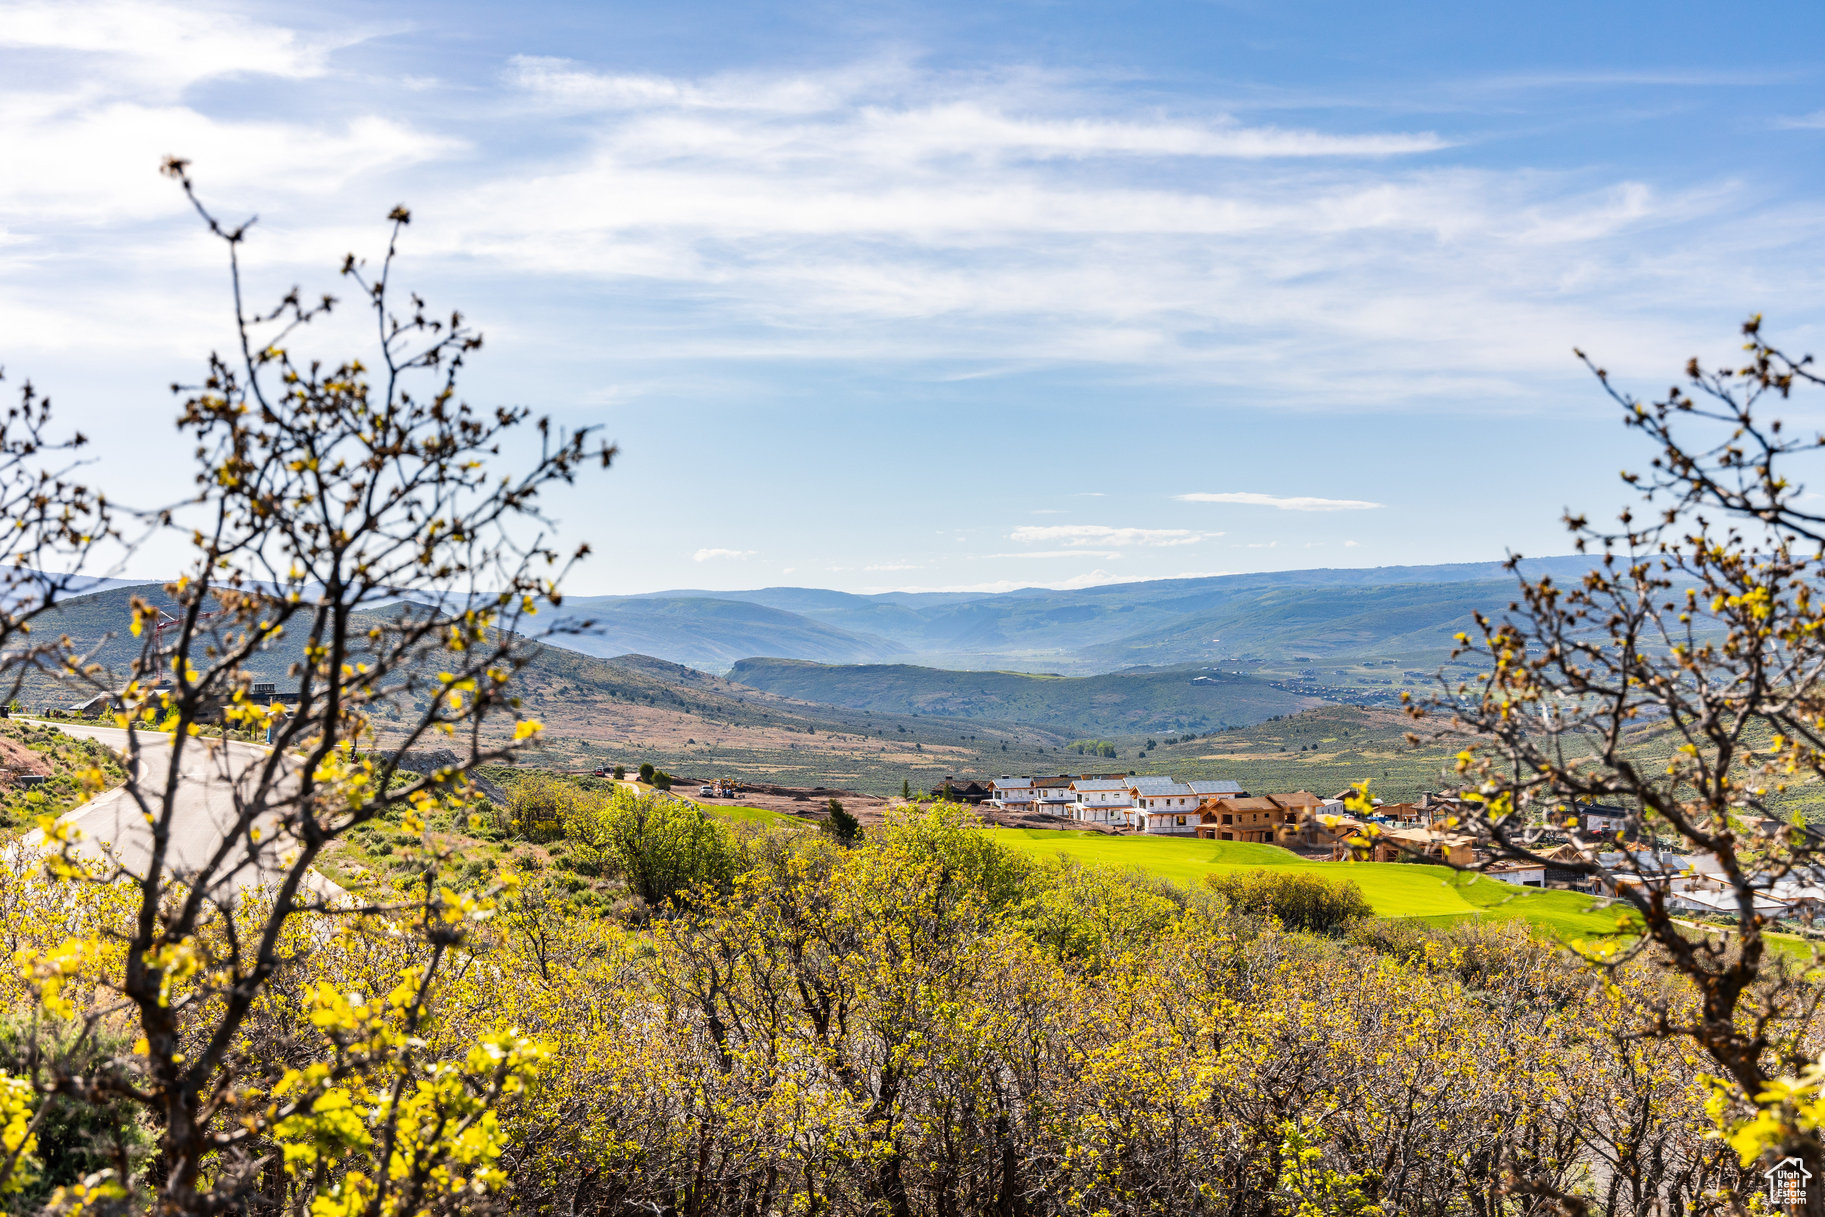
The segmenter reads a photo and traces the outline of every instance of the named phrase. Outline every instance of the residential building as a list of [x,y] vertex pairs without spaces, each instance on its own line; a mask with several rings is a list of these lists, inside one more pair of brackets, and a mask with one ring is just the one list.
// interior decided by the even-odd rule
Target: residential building
[[[1201,801],[1197,835],[1211,839],[1286,844],[1301,842],[1313,832],[1324,831],[1316,819],[1325,802],[1308,792],[1251,797],[1226,796]],[[1330,843],[1336,834],[1328,834],[1323,843]]]
[[1417,856],[1456,867],[1470,867],[1475,864],[1474,839],[1467,835],[1422,828],[1385,832],[1374,847],[1371,860],[1383,862],[1409,861]]
[[1586,835],[1597,835],[1610,836],[1628,830],[1632,814],[1625,808],[1594,803],[1580,805],[1577,809],[1577,823]]
[[1379,822],[1383,822],[1398,829],[1430,827],[1431,819],[1429,812],[1415,803],[1403,802],[1404,803],[1378,804],[1374,807],[1372,818]]
[[1247,797],[1247,793],[1238,782],[1227,780],[1194,780],[1187,783],[1198,796],[1203,799],[1222,797]]
[[992,806],[1003,810],[1028,811],[1033,807],[1034,794],[1032,778],[1026,777],[1011,777],[1005,775],[990,782],[990,796],[987,801]]
[[1189,815],[1191,825],[1194,830],[1197,820],[1196,810],[1201,800],[1189,784],[1182,783],[1169,776],[1143,775],[1126,779],[1134,810],[1131,820],[1139,827],[1139,814],[1156,812]]
[[944,781],[930,791],[931,797],[942,800],[968,803],[973,806],[981,803],[989,797],[990,790],[974,780],[965,780],[947,776]]
[[1032,809],[1037,812],[1062,817],[1069,817],[1075,798],[1070,788],[1074,780],[1073,776],[1060,774],[1052,777],[1036,778],[1031,781],[1034,793]]
[[1488,866],[1483,873],[1493,879],[1521,886],[1544,887],[1546,883],[1546,865],[1521,861],[1502,861]]
[[1122,824],[1126,823],[1134,803],[1126,778],[1105,778],[1095,777],[1075,779],[1069,788],[1074,800],[1069,813],[1072,819],[1082,822]]
[[[1133,826],[1140,832],[1151,834],[1196,835],[1199,819],[1194,797],[1188,795],[1160,794],[1139,799],[1131,812]],[[1192,805],[1181,805],[1180,798],[1190,799]]]

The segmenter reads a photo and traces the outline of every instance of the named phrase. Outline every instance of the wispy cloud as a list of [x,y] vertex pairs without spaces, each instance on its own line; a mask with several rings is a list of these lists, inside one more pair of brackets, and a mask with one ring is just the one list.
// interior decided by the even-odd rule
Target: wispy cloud
[[1189,502],[1237,504],[1269,507],[1281,510],[1305,512],[1326,512],[1380,509],[1384,504],[1367,500],[1338,499],[1307,496],[1279,496],[1250,492],[1197,492],[1177,495],[1177,500]]
[[749,550],[739,550],[728,548],[699,548],[693,555],[693,561],[700,563],[717,560],[745,560],[758,556],[757,551]]
[[1153,529],[1096,525],[1024,525],[1016,528],[1008,535],[1012,541],[1027,543],[1050,543],[1077,546],[1140,546],[1144,547],[1179,546],[1197,543],[1209,534],[1183,529]]
[[1779,118],[1775,120],[1775,126],[1786,129],[1795,129],[1816,130],[1825,129],[1825,108],[1803,115]]
[[68,3],[57,0],[6,3],[0,25],[0,48],[84,53],[109,57],[116,75],[111,83],[116,87],[128,82],[171,92],[197,80],[229,74],[263,75],[295,79],[323,76],[330,52],[361,38],[308,38],[299,31],[209,6],[138,0],[106,0],[100,3]]
[[[857,106],[856,102],[880,100],[879,73],[900,86],[915,84],[905,66],[885,65],[833,74],[788,76],[727,75],[698,80],[596,72],[569,60],[517,55],[509,63],[504,80],[526,93],[569,109],[622,111],[735,112],[806,116],[848,111],[825,135],[845,143],[862,137],[905,157],[1012,154],[1040,157],[1119,155],[1242,159],[1399,156],[1441,150],[1449,143],[1432,131],[1340,135],[1313,130],[1244,124],[1228,114],[1198,122],[1161,117],[1126,121],[1083,115],[1056,117],[1012,113],[992,95]],[[771,153],[791,153],[790,144],[775,139]]]
[[1124,555],[1119,551],[1108,551],[1089,548],[1074,548],[1070,549],[1018,551],[980,555],[986,559],[1058,559],[1062,558],[1079,559],[1090,557],[1111,560],[1118,560]]

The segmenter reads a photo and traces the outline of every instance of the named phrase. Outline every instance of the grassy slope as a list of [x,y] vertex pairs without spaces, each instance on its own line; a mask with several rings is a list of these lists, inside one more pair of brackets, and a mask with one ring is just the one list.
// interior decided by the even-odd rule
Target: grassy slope
[[709,670],[722,671],[736,660],[753,655],[790,655],[839,663],[875,661],[900,654],[902,649],[882,638],[857,634],[784,610],[710,596],[568,598],[553,616],[563,622],[594,622],[587,634],[577,636],[570,645],[593,655],[608,657],[630,653],[656,655]]
[[1480,916],[1521,916],[1536,926],[1562,936],[1599,934],[1615,929],[1617,913],[1593,906],[1589,899],[1574,893],[1523,889],[1480,877],[1462,875],[1444,868],[1411,864],[1343,863],[1308,861],[1275,846],[1163,837],[1119,836],[1056,830],[996,829],[996,840],[1010,848],[1043,856],[1056,852],[1093,864],[1132,867],[1182,883],[1197,883],[1208,873],[1262,868],[1310,873],[1357,882],[1379,916],[1446,921]]
[[1305,789],[1327,797],[1367,778],[1374,796],[1401,801],[1442,787],[1441,771],[1450,769],[1450,758],[1462,745],[1431,741],[1414,748],[1404,738],[1414,725],[1400,710],[1350,706],[1323,706],[1298,714],[1175,744],[1163,743],[1128,767],[1192,778],[1230,778],[1255,793]]
[[[1057,768],[1049,754],[1065,741],[1042,729],[816,705],[753,690],[686,667],[637,655],[606,660],[549,645],[520,674],[526,711],[547,724],[550,743],[542,763],[560,768],[649,761],[671,772],[701,777],[724,776],[801,785],[831,784],[881,793],[897,792],[905,779],[925,790],[949,774],[984,774]],[[82,649],[96,648],[97,661],[117,674],[125,672],[144,641],[127,633],[132,595],[158,603],[167,599],[158,585],[139,585],[72,599],[39,624],[39,634],[67,633]],[[45,679],[28,680],[21,699],[32,710],[81,700],[78,692]],[[297,658],[298,638],[290,637],[258,657],[259,675],[287,684],[286,667]]]

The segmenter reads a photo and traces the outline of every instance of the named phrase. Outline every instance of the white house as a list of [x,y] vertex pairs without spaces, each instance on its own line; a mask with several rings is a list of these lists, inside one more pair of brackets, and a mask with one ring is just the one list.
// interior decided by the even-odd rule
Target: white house
[[1133,803],[1127,779],[1081,778],[1072,782],[1070,787],[1074,800],[1070,815],[1075,820],[1094,823],[1125,823]]
[[1226,780],[1193,780],[1187,784],[1200,799],[1206,799],[1222,797],[1245,797],[1246,793],[1237,781]]
[[1006,810],[1025,811],[1032,809],[1034,798],[1033,782],[1031,778],[1002,776],[989,783],[991,793],[988,802],[993,806]]
[[1032,807],[1036,812],[1064,817],[1070,815],[1075,799],[1070,789],[1073,779],[1065,774],[1054,777],[1038,778],[1032,780],[1034,795]]
[[1545,864],[1535,864],[1517,860],[1495,862],[1483,871],[1488,877],[1519,886],[1545,887]]
[[1129,813],[1130,823],[1142,832],[1195,835],[1200,818],[1198,809],[1202,799],[1191,786],[1170,777],[1130,777],[1127,782],[1134,809]]
[[1601,834],[1607,836],[1628,828],[1629,813],[1625,808],[1596,804],[1577,806],[1577,823],[1587,833]]

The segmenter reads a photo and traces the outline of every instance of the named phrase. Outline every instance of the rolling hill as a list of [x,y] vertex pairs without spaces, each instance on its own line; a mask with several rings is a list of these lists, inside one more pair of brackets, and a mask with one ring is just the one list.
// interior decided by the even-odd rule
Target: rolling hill
[[[904,780],[926,788],[949,774],[996,772],[1015,766],[1042,769],[1056,766],[1066,739],[1044,728],[815,704],[750,688],[686,666],[640,654],[605,659],[549,644],[540,648],[518,678],[527,711],[548,726],[543,762],[564,768],[650,761],[669,771],[695,777],[723,776],[800,785],[831,784],[883,793],[897,792]],[[166,600],[161,584],[125,586],[71,599],[37,623],[38,635],[64,633],[122,681],[143,640],[127,632],[134,595],[160,604]],[[20,695],[27,710],[35,712],[84,700],[87,696],[40,675],[27,680]],[[284,684],[302,641],[287,637],[248,666],[258,675]]]
[[757,603],[708,595],[567,598],[554,615],[559,622],[593,622],[589,631],[566,640],[566,646],[603,657],[634,653],[658,656],[704,670],[725,670],[738,659],[755,655],[781,655],[839,663],[871,662],[896,657],[902,648],[885,638],[851,631],[807,616]]
[[1189,668],[1133,671],[1088,677],[1066,677],[1002,671],[954,671],[907,665],[824,665],[799,660],[749,659],[735,663],[728,679],[747,686],[794,699],[902,715],[939,715],[960,720],[1026,724],[1080,737],[1118,736],[1149,732],[1203,732],[1227,726],[1251,724],[1316,705],[1315,699],[1288,693],[1256,678]]
[[[1289,678],[1316,660],[1394,661],[1401,667],[1436,667],[1448,651],[1451,634],[1464,627],[1476,609],[1502,609],[1513,596],[1513,579],[1498,562],[1433,566],[1313,570],[1138,582],[1071,590],[1026,589],[1000,593],[890,593],[864,595],[808,588],[673,592],[566,600],[562,616],[598,620],[596,637],[573,644],[603,657],[634,650],[721,672],[742,658],[764,657],[856,664],[896,663],[962,670],[1005,670],[1090,675],[1129,667],[1220,663]],[[1589,567],[1587,558],[1529,560],[1523,570],[1572,578]],[[1337,673],[1315,672],[1321,684]]]

